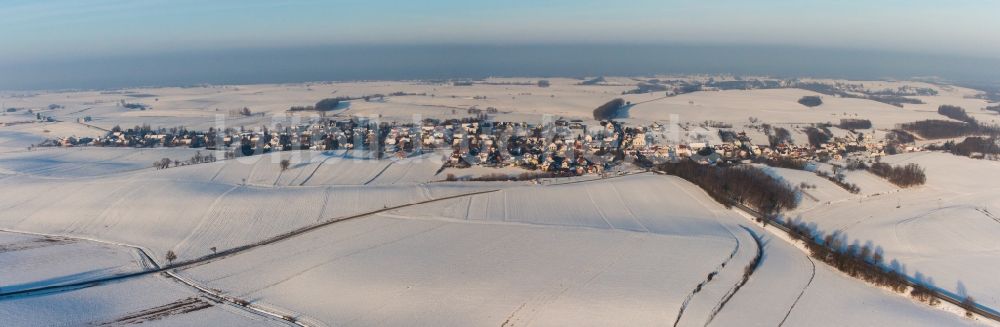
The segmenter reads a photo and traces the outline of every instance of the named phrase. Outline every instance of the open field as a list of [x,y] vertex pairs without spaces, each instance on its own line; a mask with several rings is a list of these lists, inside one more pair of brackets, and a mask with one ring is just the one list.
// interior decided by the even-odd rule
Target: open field
[[[662,92],[622,95],[646,78],[609,78],[595,85],[580,85],[580,79],[550,78],[551,87],[537,87],[538,78],[489,79],[467,86],[419,81],[316,83],[22,93],[3,93],[5,105],[19,110],[2,115],[0,130],[0,320],[11,326],[64,325],[281,325],[329,326],[352,325],[521,326],[587,325],[754,326],[997,325],[980,317],[966,318],[954,307],[928,305],[853,278],[808,256],[801,246],[716,201],[696,185],[677,177],[652,174],[627,162],[616,168],[624,173],[497,182],[447,181],[449,174],[460,180],[495,174],[514,176],[535,171],[521,166],[460,168],[446,165],[453,151],[448,145],[407,156],[389,152],[380,160],[363,150],[293,150],[229,159],[223,151],[184,147],[32,147],[49,138],[102,136],[115,126],[257,129],[313,118],[289,114],[289,106],[313,105],[322,98],[384,94],[385,98],[357,99],[325,115],[403,123],[426,118],[475,117],[468,109],[496,108],[492,120],[537,122],[562,118],[596,126],[593,109],[616,97],[635,103],[620,121],[635,125],[682,125],[677,142],[723,143],[719,129],[745,131],[754,143],[766,144],[768,135],[750,126],[765,123],[789,129],[794,144],[809,144],[802,127],[850,118],[870,119],[874,127],[851,132],[830,126],[834,136],[869,134],[882,137],[899,123],[944,118],[935,111],[939,104],[959,104],[982,122],[998,119],[972,89],[915,82],[863,81],[867,87],[894,89],[904,85],[933,88],[939,95],[918,97],[925,103],[895,106],[866,99],[831,96],[794,88],[692,92],[668,97]],[[1000,236],[1000,163],[934,152],[887,155],[877,160],[898,165],[915,162],[926,170],[927,183],[904,189],[864,170],[844,172],[845,180],[861,187],[856,195],[809,171],[753,165],[792,186],[816,186],[795,190],[799,207],[781,214],[786,220],[799,221],[824,234],[836,232],[847,244],[870,245],[885,257],[885,265],[950,294],[969,295],[988,308],[999,308]],[[802,96],[821,95],[824,104],[811,108],[797,102]],[[195,155],[214,154],[219,161],[185,164]],[[148,105],[147,110],[126,109],[120,101]],[[152,164],[164,158],[176,163],[157,170]],[[28,109],[56,121],[36,122]],[[815,164],[818,170],[830,171],[835,161]],[[255,114],[249,116],[229,113],[245,107]]]
[[862,194],[850,195],[831,183],[815,182],[820,187],[811,194],[840,193],[840,196],[822,197],[820,201],[803,200],[814,203],[785,215],[790,218],[813,224],[817,230],[827,234],[837,232],[849,244],[870,245],[882,251],[887,263],[912,277],[951,293],[963,296],[967,294],[992,307],[1000,306],[1000,290],[992,278],[1000,269],[996,264],[1000,251],[995,240],[1000,230],[1000,221],[993,212],[1000,212],[1000,204],[996,198],[998,180],[993,176],[1000,167],[996,162],[975,160],[940,153],[915,153],[887,157],[882,161],[897,164],[914,162],[927,169],[928,183],[920,187],[902,189],[866,172],[852,172],[847,179],[861,186]]

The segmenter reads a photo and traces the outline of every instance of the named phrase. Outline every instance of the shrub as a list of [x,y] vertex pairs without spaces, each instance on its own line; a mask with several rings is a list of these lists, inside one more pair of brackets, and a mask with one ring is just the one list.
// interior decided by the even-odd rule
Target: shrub
[[651,83],[641,82],[637,84],[637,87],[638,88],[626,91],[623,91],[622,94],[641,94],[653,92],[659,92],[666,91],[668,88],[664,85],[656,83]]
[[801,170],[805,170],[808,163],[808,160],[797,159],[789,157],[767,157],[761,156],[756,159],[755,162],[764,164],[773,167],[792,169]]
[[820,97],[818,96],[804,96],[798,100],[798,104],[799,103],[808,107],[816,107],[822,104],[823,103]]
[[783,143],[791,143],[791,138],[790,133],[787,129],[779,127],[775,127],[773,135],[769,133],[768,136],[769,144],[773,147]]
[[595,120],[605,120],[610,119],[616,117],[618,110],[622,108],[625,104],[624,100],[620,98],[616,98],[600,106],[593,111],[593,115]]
[[973,316],[973,310],[975,309],[976,303],[975,305],[975,301],[972,296],[967,296],[963,301],[961,304],[961,307],[966,310],[965,316],[968,318],[972,318]]
[[903,107],[903,104],[923,104],[924,102],[919,99],[895,95],[869,95],[871,96],[863,97],[871,100],[888,104],[899,107]]
[[169,163],[173,161],[172,160],[167,158],[163,158],[159,160],[157,160],[152,162],[152,167],[156,169],[160,169],[167,168],[169,167]]
[[313,106],[292,106],[288,109],[291,111],[308,111],[315,110],[315,107]]
[[723,142],[732,142],[736,140],[737,140],[738,136],[735,132],[731,130],[720,129],[719,128],[718,133],[720,137]]
[[810,145],[817,148],[826,143],[831,139],[830,135],[825,132],[818,129],[814,127],[808,127],[803,131],[807,134]]
[[910,163],[904,166],[895,166],[885,163],[875,163],[870,166],[868,170],[872,173],[883,178],[896,185],[904,188],[912,186],[921,185],[926,182],[926,177],[923,169],[918,165],[914,163]]
[[890,131],[886,135],[886,139],[891,142],[900,143],[915,143],[915,137],[911,134],[907,132],[902,130],[895,129]]
[[956,155],[969,156],[975,153],[980,153],[985,155],[992,154],[1000,154],[1000,147],[996,138],[972,137],[967,137],[962,142],[958,143],[951,141],[945,143],[940,149],[948,151]]
[[849,130],[854,129],[868,129],[872,128],[871,121],[866,119],[841,119],[839,126],[840,128]]
[[957,106],[945,105],[941,105],[938,109],[938,113],[949,118],[972,124],[976,124],[976,121],[973,117],[969,116],[963,108]]
[[910,123],[905,123],[901,126],[903,130],[915,133],[926,139],[953,138],[977,133],[979,129],[977,125],[961,122],[938,120],[926,120]]
[[859,193],[862,190],[855,184],[844,181],[844,175],[840,174],[831,175],[824,171],[816,171],[816,175],[824,178],[830,181],[836,185],[840,187],[853,194]]
[[329,98],[323,99],[319,101],[315,104],[315,109],[320,111],[324,111],[335,110],[339,105],[341,101],[348,100],[347,98],[337,97],[339,98]]
[[146,110],[148,107],[146,105],[139,103],[127,103],[123,102],[121,103],[122,107],[129,109],[133,109]]

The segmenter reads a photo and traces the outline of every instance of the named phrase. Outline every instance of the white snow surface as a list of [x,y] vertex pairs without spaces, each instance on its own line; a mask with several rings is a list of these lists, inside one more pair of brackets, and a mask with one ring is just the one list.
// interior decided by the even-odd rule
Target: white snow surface
[[[55,92],[3,97],[7,106],[21,109],[0,118],[0,229],[57,235],[54,242],[14,233],[0,233],[0,292],[79,281],[143,269],[137,246],[163,266],[168,250],[184,261],[259,242],[314,224],[352,217],[278,242],[177,271],[200,285],[316,326],[351,325],[585,325],[774,326],[791,326],[972,325],[982,323],[855,280],[810,259],[800,249],[714,201],[695,186],[677,178],[643,174],[605,180],[561,179],[542,183],[442,182],[449,173],[468,178],[491,173],[518,174],[519,169],[441,169],[443,153],[428,153],[412,158],[373,160],[353,151],[293,151],[154,170],[151,163],[164,158],[185,161],[197,149],[27,148],[48,138],[98,136],[114,126],[185,127],[199,131],[218,126],[256,128],[299,118],[286,114],[290,105],[310,105],[323,98],[404,92],[417,94],[369,102],[357,100],[330,115],[395,120],[472,117],[467,109],[497,107],[496,120],[531,122],[556,118],[579,119],[592,124],[592,109],[618,96],[636,104],[625,121],[645,124],[673,119],[694,124],[681,136],[718,142],[717,129],[697,126],[702,121],[722,121],[742,131],[752,119],[789,129],[797,144],[805,141],[797,127],[849,118],[871,119],[876,135],[902,122],[944,118],[935,112],[939,104],[959,104],[981,121],[996,120],[973,90],[922,83],[865,81],[867,87],[893,89],[904,84],[935,88],[940,95],[921,98],[926,104],[896,107],[868,100],[823,96],[824,105],[807,109],[796,100],[814,92],[796,89],[698,92],[664,99],[661,94],[620,95],[640,80],[614,77],[599,85],[578,86],[579,80],[552,78],[549,89],[530,85],[456,86],[415,81],[282,84]],[[813,184],[789,218],[807,222],[822,232],[840,231],[847,241],[877,246],[890,264],[911,276],[995,308],[1000,307],[999,259],[998,163],[935,153],[888,156],[884,161],[896,164],[916,162],[927,169],[928,183],[903,190],[865,171],[847,172],[847,180],[863,188],[854,195],[811,173],[776,168],[767,170],[792,184]],[[0,298],[0,325],[19,326],[101,324],[190,298],[203,299],[193,288],[155,274],[80,289]],[[169,326],[211,325],[228,326],[269,325],[281,322],[214,301],[211,307],[142,323]],[[764,258],[746,284],[725,303],[757,251],[753,234],[763,242]],[[120,99],[152,106],[143,112],[118,107]],[[27,109],[55,118],[59,122],[35,122]],[[234,116],[227,112],[245,107],[264,115]],[[531,82],[538,79],[512,78],[492,82]],[[746,129],[758,144],[765,136]],[[292,162],[286,171],[278,166],[283,158]]]

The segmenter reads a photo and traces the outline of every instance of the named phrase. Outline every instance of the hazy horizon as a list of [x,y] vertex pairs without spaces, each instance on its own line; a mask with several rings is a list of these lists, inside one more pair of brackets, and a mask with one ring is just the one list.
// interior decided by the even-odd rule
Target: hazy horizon
[[955,82],[992,85],[1000,74],[1000,60],[861,50],[768,46],[729,46],[622,44],[514,45],[452,45],[352,45],[270,48],[256,48],[175,52],[90,58],[9,65],[1,64],[0,90],[81,89],[97,89],[148,86],[184,86],[200,84],[244,84],[363,80],[510,77],[577,77],[607,75],[630,76],[647,76],[657,74],[710,74],[765,75],[784,77],[821,77],[855,79],[903,79],[917,77],[936,77]]
[[207,2],[189,0],[149,1],[93,0],[89,1],[49,0],[33,1],[11,0],[0,6],[0,36],[6,45],[0,61],[19,62],[35,58],[72,58],[84,55],[111,55],[201,49],[221,49],[255,47],[293,47],[338,44],[483,44],[564,43],[741,44],[824,47],[957,55],[1000,59],[1000,22],[993,16],[1000,11],[1000,3],[971,0],[949,1],[946,5],[935,1],[868,1],[772,0],[750,1],[666,1],[642,0],[611,4],[597,0],[485,1],[432,0],[419,2],[399,1],[238,1],[226,0]]
[[639,1],[611,4],[595,0],[509,1],[294,1],[123,1],[13,0],[0,5],[0,36],[5,46],[0,55],[0,90],[91,88],[232,83],[294,82],[324,80],[454,78],[496,76],[635,75],[665,73],[724,73],[859,78],[908,78],[914,76],[937,76],[959,82],[995,83],[1000,67],[1000,22],[991,16],[1000,11],[1000,3],[969,0],[950,1],[947,5],[931,1],[753,1]]

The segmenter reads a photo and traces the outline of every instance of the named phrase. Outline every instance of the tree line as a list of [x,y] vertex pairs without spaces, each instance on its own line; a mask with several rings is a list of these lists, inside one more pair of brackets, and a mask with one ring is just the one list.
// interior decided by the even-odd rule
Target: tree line
[[573,177],[577,175],[571,172],[523,172],[517,175],[513,175],[498,173],[492,173],[476,177],[466,177],[460,178],[450,173],[446,175],[446,181],[525,181],[536,180],[544,178]]
[[[859,246],[856,242],[848,246],[841,234],[836,233],[824,235],[814,233],[805,223],[791,223],[784,224],[789,230],[789,234],[795,239],[803,241],[812,257],[829,265],[855,278],[860,279],[872,284],[888,288],[898,293],[905,293],[909,288],[909,293],[915,300],[935,306],[941,302],[936,293],[929,287],[918,282],[910,283],[906,276],[892,268],[884,265],[884,259],[878,248],[870,244]],[[972,318],[976,302],[971,296],[966,296],[959,306],[966,310],[966,317]]]
[[973,135],[979,135],[1000,136],[1000,126],[983,124],[972,117],[961,107],[948,105],[943,105],[938,108],[939,114],[959,121],[931,120],[927,120],[910,123],[902,124],[902,129],[911,132],[915,133],[926,139],[952,138]]
[[[341,102],[351,100],[351,98],[347,97],[337,97],[335,98],[326,98],[319,101],[314,105],[308,106],[293,106],[289,108],[289,111],[329,111],[337,109],[337,108]],[[367,101],[368,97],[363,98]]]
[[843,129],[851,130],[858,129],[868,129],[872,128],[872,124],[870,120],[864,119],[841,119],[840,122],[839,127]]
[[595,120],[606,120],[611,119],[616,117],[619,110],[626,105],[625,101],[620,98],[616,98],[596,108],[593,112],[593,116]]
[[666,163],[655,166],[655,170],[684,179],[702,188],[718,202],[727,206],[734,201],[752,208],[761,212],[772,213],[788,209],[794,209],[797,205],[796,191],[789,185],[772,177],[760,169],[750,166],[716,166],[704,165],[691,161],[681,161],[677,163]]
[[[800,170],[807,171],[808,161],[806,160],[787,157],[779,157],[775,158],[763,157],[759,157],[754,161],[757,163],[761,163],[771,167]],[[827,172],[816,169],[815,174],[818,176],[826,179],[838,186],[853,194],[857,194],[862,190],[855,184],[847,182],[844,175],[836,171],[833,175]]]
[[971,156],[976,153],[981,154],[985,156],[990,155],[996,155],[1000,154],[1000,145],[998,145],[999,140],[995,137],[967,137],[961,142],[949,141],[940,146],[929,146],[928,148],[932,150],[941,150],[949,152],[956,155],[967,156]]
[[978,133],[980,129],[978,125],[962,122],[939,120],[924,120],[915,122],[902,124],[901,128],[906,131],[915,133],[924,138],[929,139],[954,138]]
[[193,157],[186,161],[174,160],[167,158],[163,158],[159,160],[153,162],[152,166],[157,169],[164,169],[169,168],[172,162],[174,167],[185,165],[203,163],[209,163],[217,161],[217,159],[213,153],[210,153],[206,155],[202,155],[200,151],[196,151],[196,153]]
[[904,188],[912,186],[921,185],[926,182],[926,176],[923,168],[915,163],[910,163],[903,166],[895,166],[885,163],[875,163],[868,167],[868,171],[887,180],[896,185]]
[[947,105],[941,105],[938,109],[938,113],[949,118],[960,121],[972,124],[977,124],[977,120],[972,117],[962,108],[957,106]]
[[984,108],[984,110],[991,111],[1000,114],[1000,105],[995,105],[993,106],[989,106]]

